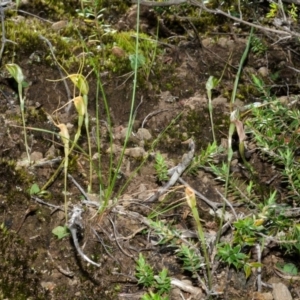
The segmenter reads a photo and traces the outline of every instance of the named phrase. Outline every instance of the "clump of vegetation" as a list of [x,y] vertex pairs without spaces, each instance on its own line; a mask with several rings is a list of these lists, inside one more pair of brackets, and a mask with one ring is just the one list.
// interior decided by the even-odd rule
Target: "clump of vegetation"
[[23,95],[23,87],[26,86],[25,78],[21,69],[17,64],[7,64],[6,67],[13,78],[14,78],[18,85],[18,93],[20,102],[20,106],[22,119],[24,134],[24,139],[26,151],[28,162],[29,165],[30,163],[30,153],[28,144],[27,140],[27,136],[25,122],[25,114],[24,110],[25,108],[25,99]]
[[261,55],[265,54],[266,50],[267,52],[267,47],[263,41],[262,40],[262,39],[255,35],[252,37],[251,44],[251,51],[256,54]]
[[143,255],[140,253],[137,261],[136,270],[136,276],[138,280],[138,284],[142,285],[150,290],[148,294],[143,295],[142,299],[145,300],[155,299],[159,300],[168,299],[167,295],[170,291],[171,287],[171,281],[169,276],[168,278],[168,273],[167,269],[163,269],[158,275],[155,275],[153,268],[147,263]]
[[167,165],[163,156],[158,152],[157,151],[155,158],[155,168],[157,175],[157,177],[160,182],[167,181],[169,177],[168,176],[168,170]]
[[266,16],[267,18],[272,19],[277,17],[281,17],[286,18],[286,13],[290,19],[294,22],[296,22],[298,18],[298,10],[297,6],[293,3],[290,5],[282,4],[281,6],[280,4],[275,2],[271,2],[269,5],[270,8],[269,11]]

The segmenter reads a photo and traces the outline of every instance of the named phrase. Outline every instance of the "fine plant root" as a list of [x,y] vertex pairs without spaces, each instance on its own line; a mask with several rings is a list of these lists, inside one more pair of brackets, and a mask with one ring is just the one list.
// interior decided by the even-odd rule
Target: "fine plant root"
[[91,228],[94,234],[97,238],[97,242],[98,240],[102,245],[105,251],[110,258],[114,261],[118,263],[119,263],[119,261],[111,255],[109,251],[107,250],[108,246],[104,244],[104,243],[103,239],[102,239],[94,228]]
[[48,250],[47,253],[51,260],[54,265],[59,272],[64,275],[68,277],[73,278],[75,274],[75,273],[69,270],[67,270],[63,269],[60,265],[56,264],[50,252]]
[[45,167],[43,166],[48,165],[52,167],[53,166],[61,162],[62,161],[62,157],[59,156],[59,157],[52,159],[43,161],[39,161],[36,163],[30,166],[29,169],[32,169],[40,167]]
[[281,278],[282,278],[286,280],[293,281],[300,281],[300,276],[295,276],[287,274],[283,272],[278,268],[275,265],[274,268],[274,272]]
[[126,252],[121,246],[118,240],[118,236],[116,228],[114,223],[110,217],[108,217],[108,219],[110,222],[113,228],[113,232],[114,232],[115,239],[114,239],[118,247],[124,255],[125,255],[131,258],[134,258],[134,256]]
[[35,212],[36,212],[37,208],[37,206],[35,205],[30,205],[28,209],[26,211],[23,218],[22,219],[20,224],[17,230],[16,231],[17,235],[18,234],[22,227],[24,223],[28,216]]
[[229,206],[232,211],[234,216],[236,220],[238,220],[238,216],[236,212],[233,207],[233,205],[219,192],[216,188],[216,191],[221,197],[223,199],[227,206]]
[[60,206],[55,205],[44,201],[36,196],[32,195],[31,198],[31,199],[40,204],[48,206],[52,208],[54,208],[55,211],[58,210],[64,211],[64,209]]
[[115,239],[129,240],[133,238],[139,233],[146,229],[148,227],[144,226],[138,229],[130,235],[126,237],[119,237]]
[[154,112],[148,114],[144,119],[142,123],[141,128],[144,128],[145,125],[148,120],[149,119],[154,116],[160,113],[170,111],[169,109],[161,109],[163,110],[159,110],[153,111]]

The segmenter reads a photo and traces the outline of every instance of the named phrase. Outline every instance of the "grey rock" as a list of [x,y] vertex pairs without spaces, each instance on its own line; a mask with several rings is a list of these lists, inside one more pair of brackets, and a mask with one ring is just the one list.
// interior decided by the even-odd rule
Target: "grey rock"
[[147,141],[152,139],[152,136],[148,129],[143,128],[139,128],[136,134],[139,139],[141,140],[145,140]]
[[273,292],[272,292],[274,300],[293,300],[291,294],[288,289],[287,286],[282,283],[274,283],[272,284],[273,288]]

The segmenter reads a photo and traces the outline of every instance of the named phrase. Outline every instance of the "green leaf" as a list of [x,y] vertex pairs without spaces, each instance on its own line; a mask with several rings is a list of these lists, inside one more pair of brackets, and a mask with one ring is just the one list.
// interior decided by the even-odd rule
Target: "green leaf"
[[300,232],[300,224],[296,224],[295,227],[295,228],[298,232],[299,234]]
[[40,188],[39,187],[35,182],[31,187],[29,191],[30,196],[31,195],[35,195],[39,193],[40,192]]
[[56,227],[52,230],[52,233],[57,236],[58,239],[61,239],[69,235],[70,233],[67,227],[65,226],[58,226]]
[[132,69],[134,70],[135,68],[135,64],[137,60],[137,68],[139,68],[143,66],[144,64],[145,66],[146,61],[145,57],[141,54],[138,54],[136,57],[136,54],[133,54],[129,55],[130,64]]
[[85,77],[81,74],[72,74],[68,76],[73,83],[79,90],[83,95],[87,95],[89,91],[89,86],[87,81]]
[[147,263],[143,255],[140,252],[136,267],[136,276],[138,280],[138,284],[140,284],[146,287],[149,287],[153,285],[154,281],[154,275],[152,267],[148,264]]
[[251,274],[252,270],[251,266],[249,264],[245,264],[244,266],[244,270],[246,278],[247,280]]
[[290,275],[294,276],[298,274],[298,270],[296,266],[292,263],[288,263],[286,264],[285,264],[281,270],[285,273],[289,274]]
[[11,75],[17,82],[18,84],[22,84],[25,78],[20,67],[16,64],[6,64],[6,67],[8,71]]
[[263,83],[262,80],[258,78],[258,77],[253,74],[251,74],[252,80],[255,85],[260,89],[264,88],[263,87]]
[[29,87],[29,83],[25,81],[22,81],[22,87],[25,88]]
[[210,76],[206,83],[206,90],[210,91],[215,88],[218,84],[218,79],[213,76]]

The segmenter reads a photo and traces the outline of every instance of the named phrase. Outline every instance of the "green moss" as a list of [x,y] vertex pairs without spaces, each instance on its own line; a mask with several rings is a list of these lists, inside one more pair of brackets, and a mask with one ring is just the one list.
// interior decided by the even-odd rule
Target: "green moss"
[[[103,55],[104,59],[103,63],[106,64],[106,67],[114,72],[119,73],[125,73],[133,70],[133,61],[136,49],[136,33],[133,31],[123,31],[113,34],[103,37],[105,45],[106,44]],[[156,42],[153,38],[143,33],[140,33],[139,38],[139,46],[140,66],[139,70],[146,76],[150,75],[149,74],[149,70],[152,66],[152,61],[155,56],[161,52],[157,47]],[[116,55],[112,52],[114,47],[118,47],[123,53],[122,55]]]
[[[59,1],[61,0],[31,0],[26,3],[26,11],[32,11],[30,12],[39,16],[43,17],[43,15],[47,16],[48,19],[59,20],[62,18],[67,18],[73,15],[76,15],[76,9],[80,8],[80,3],[79,1],[69,0]],[[21,8],[22,10],[22,5]]]
[[36,19],[29,19],[31,20],[23,19],[18,22],[8,19],[6,23],[7,28],[6,37],[15,43],[6,43],[5,54],[4,58],[6,62],[19,61],[24,56],[30,61],[29,56],[38,50],[41,54],[43,62],[53,66],[55,62],[52,56],[48,45],[43,42],[39,37],[41,35],[48,39],[52,44],[55,50],[55,55],[60,58],[64,65],[68,66],[74,62],[74,56],[72,52],[73,48],[79,43],[72,39],[67,39],[67,37],[63,37],[55,31],[49,30],[49,24],[46,24]]
[[2,158],[0,161],[0,179],[1,177],[0,186],[0,193],[3,195],[7,195],[7,201],[10,203],[20,203],[20,201],[26,201],[28,196],[26,190],[33,180],[33,176],[29,174],[27,170],[23,169],[16,169],[16,161]]
[[238,94],[237,98],[241,99],[242,100],[248,101],[248,100],[253,98],[254,97],[259,97],[260,95],[258,91],[255,87],[248,84],[242,85],[244,84],[240,84],[238,88]]

